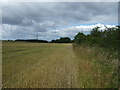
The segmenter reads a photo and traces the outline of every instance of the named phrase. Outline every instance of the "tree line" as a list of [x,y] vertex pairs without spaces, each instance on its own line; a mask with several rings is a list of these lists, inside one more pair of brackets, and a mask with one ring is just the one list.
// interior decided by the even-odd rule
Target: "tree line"
[[115,26],[117,27],[107,28],[107,26],[104,30],[100,30],[99,31],[100,27],[96,27],[91,30],[90,34],[86,35],[80,32],[75,36],[73,42],[79,44],[86,44],[91,46],[95,46],[96,45],[101,47],[108,48],[117,49],[115,50],[119,49],[120,37],[119,38],[120,30],[120,26]]
[[18,39],[14,41],[18,41],[26,42],[30,42],[43,43],[48,43],[48,41],[47,40],[43,40],[33,39],[26,39],[28,40],[20,39]]
[[49,41],[45,40],[32,39],[23,40],[25,39],[18,39],[14,41],[16,41],[29,42],[44,43],[71,43],[73,41],[68,37],[62,37],[59,39]]
[[76,35],[75,36],[73,40],[72,40],[68,37],[62,37],[58,39],[49,41],[45,40],[30,39],[26,40],[18,39],[14,41],[20,41],[31,42],[46,43],[73,43],[80,44],[84,44],[92,46],[98,45],[97,46],[108,48],[119,49],[120,38],[119,36],[120,30],[120,26],[115,26],[117,27],[107,28],[107,26],[104,30],[100,30],[100,27],[96,27],[91,30],[90,33],[91,34],[85,35],[84,33],[80,32]]

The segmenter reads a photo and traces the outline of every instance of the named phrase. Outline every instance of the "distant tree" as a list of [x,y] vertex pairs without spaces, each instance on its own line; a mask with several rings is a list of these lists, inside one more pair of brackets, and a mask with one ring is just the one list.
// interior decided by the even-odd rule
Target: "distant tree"
[[86,38],[86,36],[82,33],[79,32],[74,38],[74,42],[76,43],[80,43],[84,41]]
[[23,40],[25,39],[16,39],[18,40],[14,40],[17,41],[27,42],[31,42],[44,43],[48,43],[48,41],[47,40],[43,40],[31,39]]
[[71,43],[71,39],[68,37],[62,37],[59,39],[53,40],[50,42],[55,43]]
[[51,43],[55,43],[56,41],[57,40],[52,40]]
[[59,40],[60,43],[70,43],[71,41],[72,40],[68,37],[61,37]]

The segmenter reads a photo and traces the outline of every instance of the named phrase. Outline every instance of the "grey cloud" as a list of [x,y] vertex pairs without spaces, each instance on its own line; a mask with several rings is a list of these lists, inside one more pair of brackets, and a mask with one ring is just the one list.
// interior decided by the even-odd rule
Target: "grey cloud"
[[[16,3],[13,4],[11,5],[12,4],[8,5],[11,7],[5,7],[3,4],[3,23],[12,24],[20,24],[24,18],[32,19],[38,22],[41,22],[45,20],[56,21],[56,18],[58,22],[61,21],[63,21],[63,23],[72,20],[70,21],[76,22],[77,20],[77,22],[89,20],[91,19],[91,17],[98,15],[103,15],[110,14],[114,13],[116,8],[112,5],[117,5],[117,3],[113,4],[109,3]],[[15,6],[13,5],[15,4]]]
[[[15,31],[11,30],[9,34],[15,38],[17,38],[17,36],[27,38],[27,36],[24,36],[24,34],[29,36],[33,34],[38,34],[42,33],[41,37],[46,37],[47,39],[54,36],[55,37],[60,36],[60,34],[57,34],[55,30],[61,28],[61,27],[70,26],[71,24],[75,25],[77,24],[100,23],[98,22],[107,23],[116,23],[117,21],[117,11],[118,5],[117,3],[109,2],[105,3],[93,2],[78,2],[80,3],[76,2],[68,3],[69,2],[63,3],[45,3],[41,2],[39,3],[35,3],[31,2],[33,3],[3,3],[3,7],[2,8],[3,12],[2,17],[2,24],[5,24],[10,25],[11,27],[15,26],[17,27]],[[71,32],[71,36],[75,32]],[[8,34],[2,34],[5,35],[6,35],[6,38]],[[7,31],[3,33],[7,33]],[[6,27],[5,25],[3,26]],[[48,32],[51,31],[53,32]]]

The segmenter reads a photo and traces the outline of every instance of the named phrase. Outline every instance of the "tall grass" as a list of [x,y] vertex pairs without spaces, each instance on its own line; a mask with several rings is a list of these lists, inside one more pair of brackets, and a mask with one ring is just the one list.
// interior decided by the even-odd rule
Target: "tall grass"
[[3,42],[2,54],[3,58],[2,64],[3,70],[2,76],[3,75],[2,81],[3,83],[3,88],[96,88],[117,87],[118,83],[117,81],[118,77],[118,72],[117,74],[118,66],[118,53],[113,51],[109,52],[109,51],[102,48],[96,47],[98,46],[94,47],[95,48],[86,45],[68,44],[40,43],[10,42]]
[[[93,47],[85,45],[82,44],[82,45],[73,44],[73,48],[77,56],[83,60],[84,60],[88,61],[92,63],[94,67],[93,67],[92,71],[89,71],[89,73],[93,72],[94,75],[93,76],[96,82],[97,83],[99,84],[98,87],[116,88],[118,87],[118,52],[113,50],[110,50],[98,47],[98,46]],[[86,78],[89,79],[91,78]]]

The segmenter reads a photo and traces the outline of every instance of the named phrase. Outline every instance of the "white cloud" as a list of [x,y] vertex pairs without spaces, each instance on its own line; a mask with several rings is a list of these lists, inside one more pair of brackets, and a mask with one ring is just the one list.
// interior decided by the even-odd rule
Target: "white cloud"
[[[102,3],[92,2],[94,3],[89,2],[85,3],[81,2],[77,3],[73,2],[74,3],[44,3],[40,2],[42,3],[3,3],[3,7],[2,8],[3,12],[2,21],[2,26],[3,28],[1,32],[2,32],[2,38],[5,39],[19,39],[21,38],[26,39],[35,38],[35,35],[39,35],[39,39],[45,39],[49,40],[58,38],[66,36],[73,38],[77,33],[83,31],[87,34],[91,29],[97,26],[102,26],[101,29],[105,29],[104,25],[100,24],[95,25],[95,23],[116,23],[118,22],[117,15],[117,3],[106,3],[100,2]],[[81,24],[94,24],[92,25],[79,25]],[[112,27],[112,25],[107,25],[108,27]],[[76,26],[72,26],[71,24],[78,25]]]
[[98,27],[100,27],[101,30],[105,29],[106,27],[111,28],[117,26],[115,25],[106,25],[99,23],[98,24],[90,25],[83,25],[75,26],[67,28],[64,28],[64,30],[75,30],[82,31],[80,30],[85,31],[89,31],[93,28]]
[[38,29],[34,30],[35,28],[31,27],[27,27],[26,29],[26,27],[22,27],[14,25],[4,24],[1,26],[3,27],[2,30],[2,38],[5,39],[35,39],[35,36],[37,35],[39,36],[39,40],[40,39],[50,40],[62,37],[71,37],[69,38],[73,39],[75,35],[79,32],[83,31],[83,33],[88,34],[90,33],[90,29],[91,31],[93,27],[94,28],[98,26],[102,28],[100,29],[105,29],[105,26],[109,28],[114,27],[116,26],[114,25],[106,25],[102,24],[98,23],[100,24],[90,25],[84,25],[74,26],[66,28],[56,29],[48,30],[45,32],[39,32],[36,30]]

